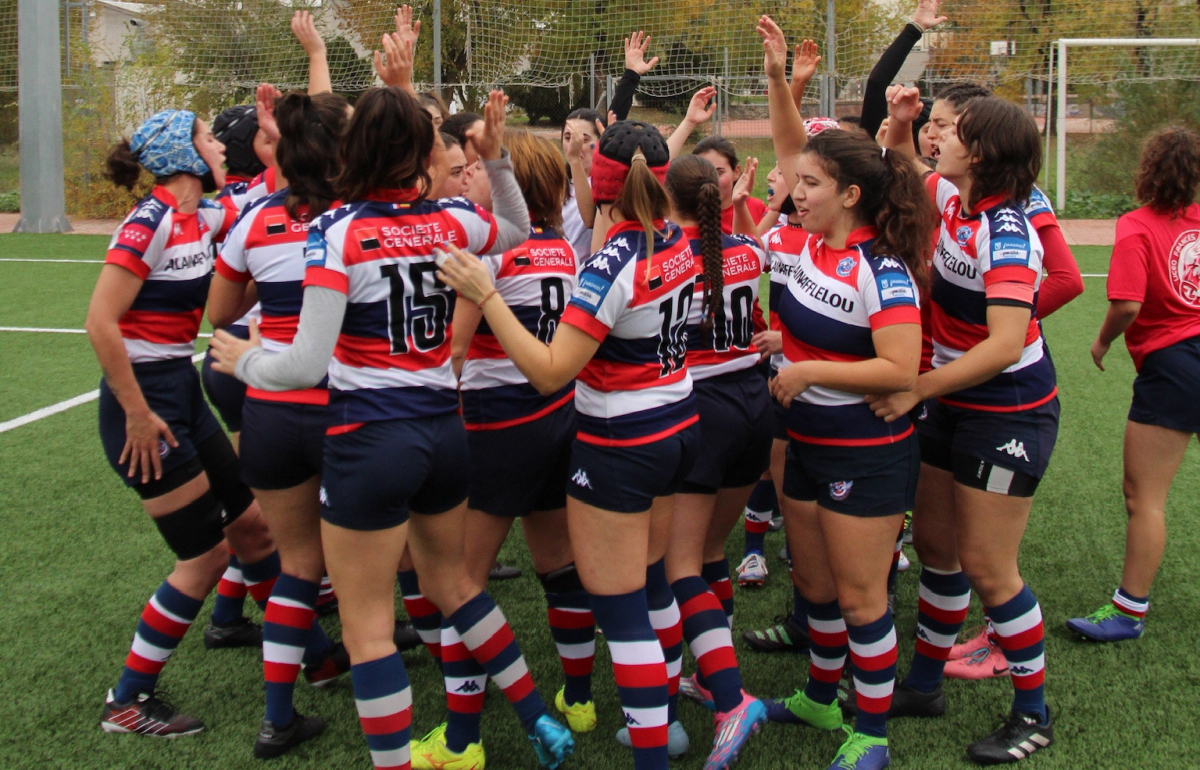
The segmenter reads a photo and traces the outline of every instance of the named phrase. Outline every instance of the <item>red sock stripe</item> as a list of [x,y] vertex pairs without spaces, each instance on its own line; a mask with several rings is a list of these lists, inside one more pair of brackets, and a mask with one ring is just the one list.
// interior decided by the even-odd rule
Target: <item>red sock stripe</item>
[[946,624],[961,624],[965,622],[968,612],[967,606],[960,610],[947,610],[939,608],[928,602],[924,599],[919,599],[918,611],[935,621]]
[[948,661],[952,647],[943,647],[937,646],[925,640],[918,638],[915,645],[915,652],[931,659],[944,662]]
[[264,661],[264,680],[269,683],[290,684],[296,681],[300,671],[301,666],[298,664]]
[[829,648],[835,648],[848,646],[848,634],[844,629],[836,632],[823,632],[813,628],[810,623],[809,631],[811,642],[817,646]]
[[182,638],[190,626],[190,623],[183,623],[172,619],[159,612],[152,603],[147,603],[140,618],[156,631],[178,639]]
[[565,676],[580,677],[587,676],[593,673],[594,665],[594,657],[590,656],[582,658],[568,658],[559,656]]
[[662,686],[667,680],[665,663],[660,662],[644,664],[623,664],[614,661],[613,665],[615,682],[618,687],[635,688]]
[[311,627],[313,619],[316,614],[314,610],[306,607],[295,607],[272,601],[268,601],[264,616],[264,622],[300,629],[306,629]]
[[823,683],[831,684],[835,684],[840,680],[844,666],[834,669],[822,669],[815,665],[810,663],[809,674],[811,678]]
[[160,674],[167,661],[160,662],[145,658],[132,651],[128,655],[125,661],[125,666],[140,673],[154,675]]
[[268,602],[276,579],[272,578],[258,583],[251,584],[247,583],[247,588],[251,596],[255,602]]
[[1042,668],[1032,674],[1022,675],[1012,675],[1013,687],[1019,690],[1029,690],[1034,689],[1043,685],[1045,678],[1045,670]]
[[894,644],[889,650],[884,653],[870,657],[858,656],[851,650],[850,657],[852,664],[859,669],[865,671],[877,671],[895,665],[897,661],[897,648]]
[[901,549],[898,544],[896,548],[893,552],[892,559],[892,565],[894,566],[898,564],[901,553]]
[[473,660],[472,654],[461,641],[451,645],[441,645],[441,660],[448,663],[453,663],[468,660]]
[[746,517],[745,522],[745,531],[754,534],[761,534],[766,533],[769,529],[770,521],[757,522]]
[[723,578],[710,584],[710,589],[719,600],[724,601],[733,598],[733,592],[731,580],[728,578]]
[[244,599],[247,593],[247,588],[244,582],[239,582],[232,580],[228,577],[229,571],[220,579],[217,588],[217,593],[221,596],[235,600]]
[[868,697],[856,691],[855,704],[859,712],[873,714],[886,714],[890,707],[892,699],[891,696],[876,698]]
[[417,594],[411,597],[407,596],[403,596],[403,602],[407,612],[411,619],[422,618],[440,614],[440,610],[432,602],[422,595]]
[[482,666],[489,661],[502,652],[510,645],[515,643],[515,638],[509,624],[505,621],[489,639],[472,651],[475,658]]
[[399,712],[380,717],[360,717],[360,721],[363,731],[366,735],[385,735],[395,733],[408,728],[411,722],[411,707]]
[[644,749],[653,748],[666,745],[668,741],[668,725],[651,727],[636,727],[630,726],[629,730],[630,742],[634,748]]
[[693,597],[679,607],[681,619],[688,619],[701,612],[708,611],[720,611],[723,615],[723,610],[720,605],[719,601],[714,594],[708,592],[704,592]]
[[447,691],[446,696],[447,707],[450,711],[463,714],[470,713],[481,713],[483,709],[485,698],[485,693],[483,692],[466,695]]
[[592,627],[595,621],[591,612],[569,611],[551,607],[548,611],[548,621],[551,627],[565,629],[578,629]]
[[1009,636],[1001,636],[999,639],[1000,646],[1005,650],[1020,650],[1033,645],[1044,640],[1044,623],[1040,621],[1036,625],[1022,632]]
[[531,675],[527,672],[506,688],[501,689],[507,699],[513,704],[522,700],[535,690],[535,686]]
[[678,645],[682,645],[683,637],[682,624],[677,620],[675,623],[668,627],[661,629],[655,629],[656,636],[660,644],[664,649]]
[[737,657],[733,648],[723,646],[712,650],[700,656],[697,660],[697,665],[703,675],[707,677],[717,672],[738,667]]

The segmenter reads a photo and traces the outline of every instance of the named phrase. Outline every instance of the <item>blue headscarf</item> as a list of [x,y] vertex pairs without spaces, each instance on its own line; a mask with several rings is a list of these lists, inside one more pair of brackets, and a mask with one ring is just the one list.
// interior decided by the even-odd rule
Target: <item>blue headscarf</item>
[[155,114],[143,123],[134,133],[130,143],[131,149],[143,167],[158,179],[180,173],[188,173],[201,178],[211,171],[196,149],[193,136],[196,117],[194,113],[186,110],[166,110]]

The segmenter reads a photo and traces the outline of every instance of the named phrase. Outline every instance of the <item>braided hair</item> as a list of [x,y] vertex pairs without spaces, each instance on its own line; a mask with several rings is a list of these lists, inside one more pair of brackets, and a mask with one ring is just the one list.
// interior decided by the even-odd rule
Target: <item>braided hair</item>
[[721,227],[721,198],[717,172],[714,166],[702,156],[694,155],[680,155],[670,163],[665,185],[676,213],[697,223],[701,237],[703,273],[703,292],[701,330],[705,334],[712,330],[715,318],[723,307],[723,239]]

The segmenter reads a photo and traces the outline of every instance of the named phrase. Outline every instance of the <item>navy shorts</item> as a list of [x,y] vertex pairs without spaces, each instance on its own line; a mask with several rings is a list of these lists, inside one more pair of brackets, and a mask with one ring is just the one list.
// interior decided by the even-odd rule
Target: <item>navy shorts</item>
[[912,510],[920,464],[920,451],[915,433],[895,443],[870,446],[829,446],[789,440],[783,483],[783,494],[790,498],[808,502],[814,501],[821,507],[837,513],[866,518],[889,516]]
[[648,444],[614,447],[591,444],[577,439],[573,442],[567,487],[567,495],[599,509],[621,513],[639,513],[648,511],[655,498],[676,494],[693,466],[700,444],[700,430],[697,422],[688,428]]
[[575,433],[575,412],[572,401],[536,420],[497,430],[475,430],[466,432],[470,455],[471,479],[469,507],[495,516],[520,517],[535,511],[549,511],[563,508],[566,503],[566,486],[572,444]]
[[694,382],[701,433],[701,441],[695,464],[680,488],[681,492],[697,494],[715,494],[718,489],[738,488],[755,484],[769,466],[772,431],[771,398],[764,380],[756,369],[747,369]]
[[[212,356],[210,348],[204,356],[201,371],[201,379],[205,394],[230,432],[241,432],[243,423],[242,413],[246,392],[246,385],[235,377],[217,372],[212,369]],[[249,331],[247,326],[236,325],[224,328],[227,333],[244,340],[249,339]]]
[[[159,451],[164,479],[170,472],[190,464],[195,467],[197,476],[202,469],[198,459],[196,447],[220,432],[221,428],[204,398],[198,373],[189,357],[164,361],[133,364],[133,372],[149,408],[167,424],[178,443],[178,447],[171,447],[164,438],[159,440]],[[99,384],[99,403],[98,408],[100,437],[108,462],[127,486],[136,489],[142,487],[140,472],[134,479],[128,476],[128,462],[118,462],[126,441],[126,414],[104,379]]]
[[990,412],[949,406],[933,399],[926,403],[926,416],[918,422],[922,461],[934,467],[952,472],[956,481],[967,486],[1010,496],[1030,497],[1045,473],[1056,442],[1060,412],[1058,397],[1045,404],[1031,409],[1012,412]]
[[1128,421],[1191,433],[1200,433],[1200,336],[1187,339],[1147,355],[1133,385],[1133,397],[1128,416]]
[[460,414],[450,413],[432,417],[369,422],[352,431],[325,437],[321,498],[321,516],[326,522],[349,529],[365,531],[395,527],[407,522],[410,513],[435,514],[447,512],[467,499],[470,474],[466,433]]
[[248,486],[255,489],[270,490],[290,489],[321,473],[323,464],[323,445],[329,421],[328,406],[277,402],[247,398],[242,412],[243,428],[240,444],[241,477]]

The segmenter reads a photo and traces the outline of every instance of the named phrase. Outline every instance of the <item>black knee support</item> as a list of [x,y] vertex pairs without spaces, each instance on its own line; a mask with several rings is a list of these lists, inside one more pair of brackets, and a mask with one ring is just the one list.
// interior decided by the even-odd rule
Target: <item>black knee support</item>
[[255,502],[252,492],[242,480],[240,474],[240,461],[230,442],[224,433],[218,432],[212,437],[196,447],[198,458],[206,473],[213,493],[223,506],[227,514],[225,525],[231,524]]
[[223,529],[226,524],[221,505],[210,490],[194,501],[175,511],[154,519],[155,524],[168,545],[180,560],[194,559],[208,552],[224,539]]
[[546,593],[566,593],[576,591],[585,591],[574,564],[572,563],[548,573],[538,573],[538,577]]

